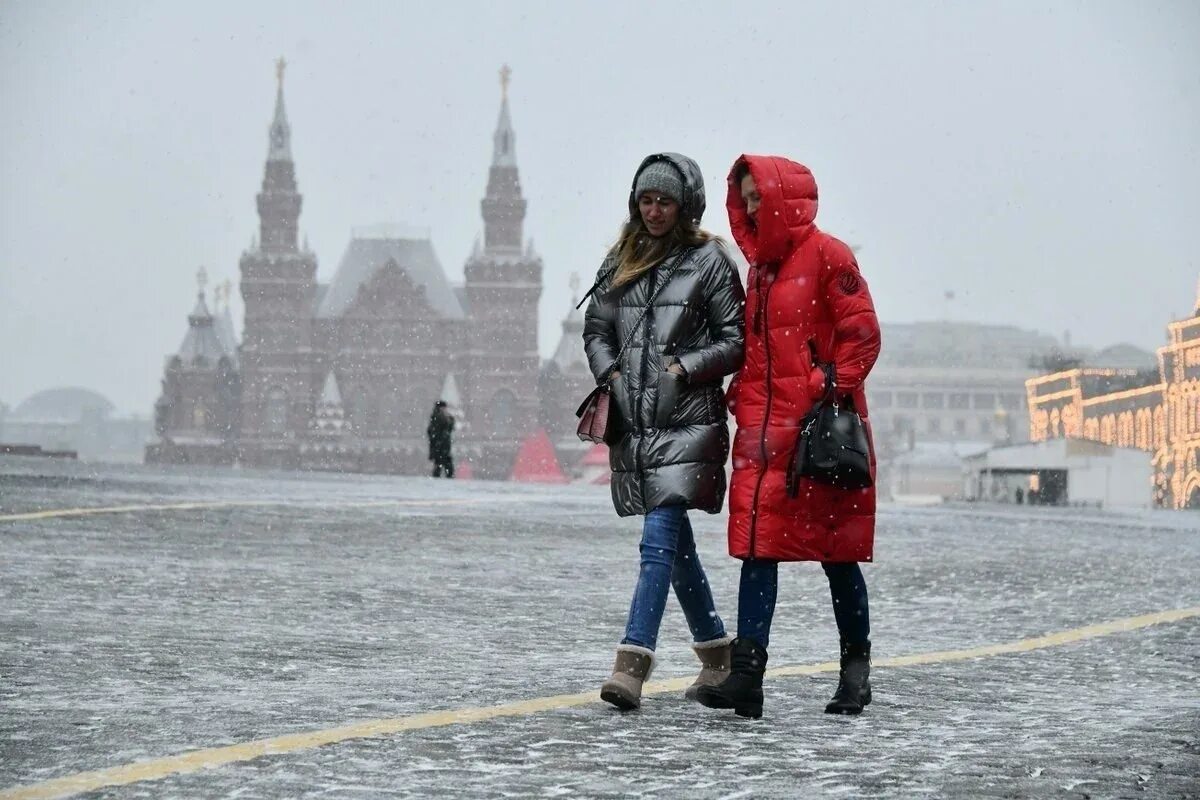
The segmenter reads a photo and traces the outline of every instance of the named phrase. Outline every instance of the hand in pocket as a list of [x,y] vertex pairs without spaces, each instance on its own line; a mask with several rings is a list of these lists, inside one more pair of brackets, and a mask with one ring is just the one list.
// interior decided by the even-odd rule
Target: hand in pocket
[[659,373],[657,400],[655,410],[654,427],[659,428],[669,427],[675,411],[678,405],[685,381],[682,375],[673,371],[664,371]]
[[611,418],[616,430],[622,431],[629,430],[632,426],[633,420],[627,391],[622,375],[617,371],[610,380],[610,399],[614,407],[614,413]]

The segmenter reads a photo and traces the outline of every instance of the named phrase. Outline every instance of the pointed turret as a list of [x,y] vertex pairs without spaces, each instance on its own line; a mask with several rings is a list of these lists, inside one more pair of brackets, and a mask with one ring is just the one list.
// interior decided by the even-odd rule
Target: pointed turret
[[224,353],[224,349],[221,344],[214,326],[214,318],[207,305],[205,298],[206,271],[201,267],[197,276],[199,288],[195,307],[188,317],[189,328],[177,354],[184,365],[215,365]]
[[342,400],[335,374],[332,370],[328,374],[322,391],[321,406],[342,406]]
[[260,192],[256,196],[259,219],[258,241],[239,261],[244,316],[237,359],[243,387],[238,456],[248,465],[285,465],[297,463],[299,438],[307,429],[320,388],[321,375],[312,370],[314,306],[317,294],[316,259],[312,251],[299,249],[298,223],[302,202],[295,177],[290,126],[285,109],[283,80],[286,63],[281,58],[276,65],[277,88],[274,115],[269,127],[269,148]]
[[523,224],[527,204],[522,194],[515,153],[515,133],[512,125],[508,93],[511,71],[506,65],[500,72],[502,95],[498,122],[493,135],[493,149],[486,192],[481,204],[484,227],[482,247],[473,251],[464,268],[464,294],[469,323],[464,351],[455,364],[455,378],[461,380],[465,429],[464,444],[475,449],[481,469],[477,477],[506,477],[520,443],[537,421],[540,360],[538,353],[538,303],[542,288],[542,263],[533,250],[524,247]]
[[[159,439],[146,447],[147,463],[230,464],[233,460],[239,408],[240,380],[220,341],[214,316],[209,309],[205,295],[206,271],[202,266],[197,275],[198,289],[196,303],[188,318],[188,331],[176,354],[167,358],[162,383],[162,393],[155,404],[155,429]],[[214,298],[220,298],[219,286]]]
[[515,133],[513,129],[509,107],[507,90],[511,79],[511,70],[506,64],[501,70],[502,102],[496,129],[493,136],[494,146],[492,167],[517,167],[515,152]]
[[563,375],[590,374],[587,357],[583,344],[584,319],[581,311],[577,308],[580,279],[578,273],[573,272],[570,277],[570,287],[572,291],[571,309],[561,323],[563,332],[552,359]]
[[526,210],[526,202],[522,196],[515,154],[515,133],[512,126],[508,100],[508,88],[512,72],[506,65],[501,69],[502,102],[497,126],[493,136],[493,154],[486,194],[481,204],[485,227],[484,245],[487,252],[505,251],[520,253],[523,239],[523,221]]
[[291,151],[291,134],[284,103],[283,80],[286,63],[281,57],[277,63],[277,94],[274,118],[269,129],[269,147],[262,187],[257,199],[260,220],[260,247],[267,252],[297,252],[298,219],[303,201],[297,187]]
[[269,129],[269,142],[268,161],[292,161],[290,143],[290,126],[287,119],[283,90],[283,78],[287,62],[281,57],[276,63],[277,77],[277,93],[274,116]]
[[344,406],[334,371],[330,370],[326,378],[320,401],[316,407],[314,415],[310,423],[310,429],[314,435],[323,438],[337,437],[347,433]]

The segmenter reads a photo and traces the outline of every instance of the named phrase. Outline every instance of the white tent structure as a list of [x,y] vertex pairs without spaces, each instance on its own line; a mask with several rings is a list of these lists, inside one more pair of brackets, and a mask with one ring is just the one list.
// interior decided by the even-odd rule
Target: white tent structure
[[1084,439],[1055,439],[1042,442],[996,447],[966,459],[965,496],[970,500],[1001,502],[1034,502],[1058,505],[1083,505],[1107,508],[1146,508],[1151,507],[1153,471],[1150,453],[1137,449],[1115,447]]

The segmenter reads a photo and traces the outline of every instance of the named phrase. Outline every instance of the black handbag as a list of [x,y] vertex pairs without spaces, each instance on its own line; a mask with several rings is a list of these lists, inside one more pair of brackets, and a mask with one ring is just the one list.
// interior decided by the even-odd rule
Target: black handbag
[[822,368],[826,377],[826,394],[802,420],[800,432],[787,471],[786,490],[789,497],[797,497],[801,477],[843,489],[863,489],[873,485],[870,468],[870,447],[865,428],[849,397],[840,404],[837,395],[836,374],[833,362],[821,364],[814,359],[814,363]]

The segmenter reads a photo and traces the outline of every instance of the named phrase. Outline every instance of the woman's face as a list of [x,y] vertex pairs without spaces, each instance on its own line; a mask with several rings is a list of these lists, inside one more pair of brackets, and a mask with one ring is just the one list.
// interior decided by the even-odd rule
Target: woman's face
[[756,215],[761,203],[761,197],[752,175],[748,173],[742,178],[740,187],[741,195],[745,203],[747,212],[751,219],[756,222]]
[[651,235],[657,238],[667,235],[675,227],[679,213],[679,203],[669,197],[658,192],[645,192],[639,197],[638,206],[643,223]]

